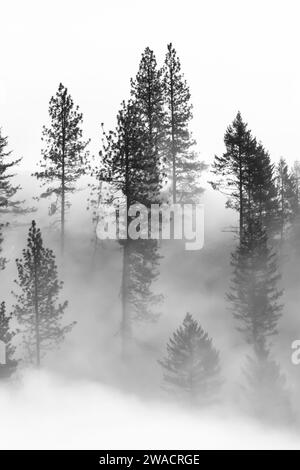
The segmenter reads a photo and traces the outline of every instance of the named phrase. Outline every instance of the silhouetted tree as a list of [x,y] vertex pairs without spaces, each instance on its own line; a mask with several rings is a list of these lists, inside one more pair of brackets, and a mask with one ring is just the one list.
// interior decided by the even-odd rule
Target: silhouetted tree
[[51,99],[49,105],[49,114],[51,122],[49,127],[44,126],[42,139],[45,143],[45,147],[42,152],[43,159],[40,163],[41,171],[36,172],[35,175],[38,179],[42,180],[44,185],[48,186],[46,190],[40,197],[47,197],[56,196],[56,202],[51,204],[50,214],[55,213],[60,205],[61,250],[64,251],[65,223],[66,210],[70,203],[67,199],[67,195],[75,191],[78,178],[85,173],[86,157],[85,151],[88,141],[84,141],[82,137],[82,123],[83,119],[78,107],[74,103],[67,89],[61,83],[56,94]]
[[164,93],[163,94],[162,72],[157,66],[156,58],[152,50],[147,47],[142,55],[138,72],[135,78],[131,80],[131,95],[139,114],[141,122],[140,131],[142,133],[139,140],[143,146],[143,168],[148,161],[148,175],[151,175],[151,180],[148,181],[148,202],[153,202],[158,198],[164,176],[163,171],[163,160],[165,128]]
[[0,204],[1,224],[4,223],[3,219],[3,215],[11,213],[21,213],[25,211],[22,205],[23,201],[21,201],[15,198],[16,194],[20,190],[20,186],[13,184],[14,173],[12,173],[14,167],[20,163],[21,159],[13,160],[8,161],[11,155],[11,151],[7,151],[8,142],[8,138],[3,136],[0,128]]
[[166,166],[172,182],[172,195],[173,203],[194,200],[203,190],[199,184],[199,177],[205,166],[203,162],[199,161],[198,156],[194,148],[195,142],[189,129],[189,125],[192,118],[192,108],[190,92],[187,84],[181,71],[181,65],[175,49],[170,42],[168,49],[163,70],[163,80],[165,100],[167,105],[166,122],[166,147],[167,159]]
[[282,306],[279,302],[283,292],[277,287],[280,277],[277,266],[277,256],[270,247],[265,229],[263,229],[260,220],[248,220],[248,227],[244,232],[239,245],[232,257],[232,265],[234,269],[234,275],[232,281],[231,290],[228,296],[234,318],[238,320],[238,330],[244,334],[246,341],[253,349],[253,353],[247,357],[246,366],[244,370],[247,382],[247,397],[250,401],[252,410],[259,413],[260,417],[271,418],[288,418],[290,413],[288,396],[284,386],[284,378],[280,371],[279,365],[270,358],[270,337],[277,335],[277,325],[282,312]]
[[277,267],[277,259],[276,255],[269,246],[268,239],[266,232],[262,227],[259,221],[255,220],[249,220],[247,229],[244,233],[236,252],[232,256],[232,264],[234,271],[231,288],[228,298],[231,303],[232,313],[239,323],[239,331],[243,332],[248,343],[254,346],[254,349],[258,357],[262,354],[264,355],[268,346],[267,341],[269,337],[277,333],[277,323],[281,315],[282,306],[279,302],[282,292],[277,286],[280,279]]
[[256,144],[255,140],[252,135],[246,124],[242,119],[240,111],[236,117],[232,124],[228,127],[224,137],[224,142],[226,147],[226,151],[221,157],[215,156],[215,160],[211,171],[217,176],[216,181],[211,182],[213,189],[219,190],[228,197],[227,206],[238,211],[239,215],[239,232],[241,237],[243,231],[244,221],[246,217],[247,205],[247,182],[249,175],[249,160],[254,153]]
[[193,403],[197,402],[202,403],[209,402],[219,390],[221,385],[220,372],[220,365],[219,354],[212,344],[212,341],[193,317],[188,313],[186,315],[182,325],[178,328],[170,339],[167,348],[167,354],[166,358],[159,362],[164,371],[164,380],[167,390],[182,398],[189,400]]
[[6,306],[4,301],[0,305],[0,339],[6,346],[6,364],[0,364],[0,379],[9,377],[15,370],[17,366],[17,361],[14,359],[15,347],[12,343],[12,341],[16,333],[12,330],[11,326],[12,314],[6,314]]
[[295,213],[296,188],[291,174],[285,159],[281,158],[278,165],[276,169],[276,181],[278,196],[278,206],[279,204],[278,218],[280,229],[280,236],[282,242],[285,237],[285,233],[287,229],[294,219]]
[[[7,226],[8,222],[8,216],[22,214],[27,212],[23,205],[23,201],[16,198],[17,192],[21,189],[20,185],[13,183],[14,175],[14,168],[21,162],[21,158],[14,160],[10,160],[11,152],[7,150],[8,142],[8,138],[3,136],[0,128],[0,253],[1,251],[1,245],[3,241],[3,227]],[[5,264],[5,258],[1,257],[0,260],[0,269],[4,268]]]
[[278,224],[277,220],[278,216],[278,198],[276,184],[275,170],[268,153],[261,144],[257,144],[253,158],[249,163],[249,169],[248,173],[249,177],[247,185],[248,193],[248,205],[247,218],[258,218],[262,227],[266,230],[270,238],[273,238],[278,231]]
[[69,332],[74,325],[74,322],[66,326],[62,326],[62,321],[67,304],[67,301],[59,305],[58,300],[59,294],[63,286],[62,282],[58,280],[57,268],[55,262],[55,257],[53,251],[44,247],[40,229],[37,228],[34,220],[29,230],[27,244],[27,248],[23,250],[22,258],[16,260],[18,275],[18,279],[16,282],[21,292],[15,295],[17,302],[14,308],[14,314],[22,328],[24,345],[27,351],[29,361],[35,363],[39,367],[41,360],[42,354],[52,347],[58,344],[65,339],[65,334]]

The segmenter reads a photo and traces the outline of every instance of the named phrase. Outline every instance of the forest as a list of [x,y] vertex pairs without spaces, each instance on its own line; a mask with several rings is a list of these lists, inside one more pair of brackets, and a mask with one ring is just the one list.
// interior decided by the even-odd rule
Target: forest
[[[65,376],[88,377],[121,390],[154,399],[170,400],[183,406],[201,410],[228,403],[240,410],[268,422],[299,424],[297,367],[291,363],[291,345],[300,333],[298,314],[300,244],[300,161],[290,165],[283,156],[276,162],[258,137],[253,134],[244,115],[238,110],[224,131],[224,150],[209,164],[202,159],[191,129],[193,118],[193,101],[180,59],[173,43],[168,43],[163,63],[158,63],[154,51],[147,46],[141,55],[136,75],[130,80],[130,92],[120,104],[113,128],[108,129],[99,112],[98,154],[90,150],[91,142],[83,130],[84,117],[76,100],[66,83],[60,83],[48,102],[48,119],[41,131],[41,155],[36,157],[36,170],[31,174],[18,174],[22,157],[11,150],[5,122],[1,122],[0,145],[0,267],[1,271],[0,340],[5,346],[5,360],[0,366],[0,385],[15,381],[28,368],[52,370]],[[116,240],[102,240],[97,236],[103,204],[121,207],[126,199],[127,207],[142,203],[150,212],[152,204],[203,204],[205,216],[205,241],[202,250],[186,252],[183,240],[121,237]],[[132,214],[126,213],[127,223],[133,220]]]

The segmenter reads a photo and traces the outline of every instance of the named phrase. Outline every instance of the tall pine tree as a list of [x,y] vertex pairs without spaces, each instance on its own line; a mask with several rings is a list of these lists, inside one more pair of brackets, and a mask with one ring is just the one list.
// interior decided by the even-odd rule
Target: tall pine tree
[[296,207],[297,187],[294,180],[292,175],[284,158],[281,158],[277,166],[276,171],[276,182],[278,198],[278,204],[279,208],[278,215],[278,222],[280,229],[280,238],[282,242],[285,239],[287,231],[294,219],[295,215]]
[[243,234],[243,230],[246,230],[249,219],[259,218],[264,228],[273,235],[276,229],[277,201],[277,194],[276,190],[274,168],[271,162],[268,154],[261,144],[257,142],[248,128],[247,124],[243,121],[240,113],[238,113],[231,126],[228,127],[224,139],[226,151],[221,157],[216,156],[212,170],[216,177],[215,181],[211,182],[213,188],[220,191],[228,197],[227,202],[227,206],[237,211],[239,215],[239,233],[241,238]]
[[16,300],[16,304],[13,312],[19,322],[23,336],[23,343],[26,350],[28,360],[39,367],[44,353],[49,349],[54,347],[64,340],[66,334],[70,331],[74,324],[74,322],[68,325],[63,326],[62,322],[65,310],[68,302],[58,303],[58,297],[63,286],[62,282],[58,280],[58,275],[53,251],[44,247],[40,229],[37,228],[34,220],[29,230],[27,244],[27,248],[23,250],[22,258],[16,260],[18,275],[18,280],[15,281],[19,288],[20,292],[15,294]]
[[166,149],[167,157],[166,166],[172,182],[172,197],[173,203],[190,201],[195,199],[202,191],[199,181],[200,175],[205,166],[198,158],[195,148],[195,141],[192,136],[189,126],[192,116],[192,108],[190,92],[187,84],[181,71],[181,64],[175,49],[170,42],[168,49],[163,70],[163,78],[164,92],[167,110],[165,130],[166,134]]
[[213,346],[212,341],[198,323],[188,312],[182,324],[174,333],[167,345],[167,356],[158,363],[163,367],[164,375],[164,382],[166,387],[169,392],[174,393],[178,397],[193,403],[206,403],[211,401],[219,390],[221,385],[220,372],[220,364],[219,353]]
[[51,204],[51,209],[50,213],[54,213],[60,208],[61,249],[64,253],[66,211],[71,202],[67,200],[67,196],[76,190],[76,183],[79,177],[85,173],[86,155],[85,151],[88,141],[84,141],[82,137],[82,124],[83,118],[78,107],[74,105],[73,99],[64,86],[60,84],[56,95],[51,98],[49,105],[49,109],[50,123],[49,127],[44,126],[43,131],[43,140],[45,144],[42,154],[43,158],[40,164],[41,170],[35,173],[35,176],[43,182],[47,187],[46,191],[40,195],[42,198],[55,196],[55,202]]
[[152,176],[148,182],[148,202],[151,203],[158,199],[164,176],[163,171],[165,124],[164,98],[162,78],[162,72],[157,66],[155,55],[151,49],[147,47],[142,55],[138,72],[135,78],[131,80],[131,94],[133,101],[138,109],[139,116],[142,124],[140,128],[143,148],[143,167],[148,161],[148,174]]
[[[20,185],[14,183],[14,176],[15,178],[14,168],[21,162],[21,158],[13,160],[11,158],[11,151],[7,150],[8,142],[8,138],[2,135],[2,131],[0,128],[0,253],[3,240],[3,228],[8,225],[8,217],[11,215],[16,215],[25,213],[28,211],[24,208],[23,201],[17,198],[17,194],[21,188]],[[5,258],[1,257],[0,260],[0,270],[5,266]]]

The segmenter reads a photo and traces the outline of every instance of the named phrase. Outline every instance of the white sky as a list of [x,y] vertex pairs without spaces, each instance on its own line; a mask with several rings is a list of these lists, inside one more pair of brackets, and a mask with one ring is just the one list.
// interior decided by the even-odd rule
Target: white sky
[[39,159],[41,144],[41,126],[47,122],[48,102],[61,81],[66,85],[84,114],[86,136],[92,139],[91,151],[97,151],[100,143],[100,122],[112,127],[120,101],[128,96],[130,77],[136,74],[141,53],[146,46],[153,48],[160,63],[164,57],[167,43],[172,41],[179,54],[185,74],[191,89],[194,108],[193,128],[203,158],[210,162],[215,153],[223,152],[223,133],[239,109],[257,137],[262,140],[274,159],[284,156],[291,162],[299,157],[300,107],[300,53],[299,2],[290,0],[281,1],[271,0],[150,0],[59,0],[0,0],[1,25],[0,30],[1,57],[0,78],[0,123],[15,153],[24,157],[24,166],[31,169]]

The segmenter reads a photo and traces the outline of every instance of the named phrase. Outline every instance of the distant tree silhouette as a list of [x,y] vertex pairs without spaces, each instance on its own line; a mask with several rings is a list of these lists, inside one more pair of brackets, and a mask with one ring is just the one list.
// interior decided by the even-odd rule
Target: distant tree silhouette
[[83,119],[78,107],[74,105],[73,100],[68,92],[67,88],[60,84],[56,95],[51,98],[49,105],[50,126],[43,128],[43,140],[45,144],[42,154],[43,158],[40,163],[41,170],[35,173],[36,177],[43,182],[42,184],[47,186],[46,191],[40,195],[42,198],[55,196],[57,200],[50,206],[50,214],[56,213],[60,205],[61,250],[64,251],[66,209],[71,204],[67,199],[67,195],[73,193],[76,189],[76,183],[79,177],[85,173],[86,159],[86,155],[85,151],[88,141],[84,141],[82,137],[82,123]]
[[281,158],[276,169],[276,181],[278,196],[278,206],[279,204],[278,218],[280,229],[280,237],[282,242],[285,237],[286,231],[293,221],[295,216],[296,208],[297,187],[293,178],[293,176],[290,172],[287,164],[284,158]]
[[248,168],[250,156],[255,152],[255,141],[246,123],[242,119],[241,114],[239,111],[236,117],[232,124],[228,127],[224,137],[224,142],[226,147],[226,151],[221,157],[215,156],[215,160],[211,171],[217,176],[217,180],[211,183],[213,188],[220,191],[228,197],[227,206],[238,211],[239,215],[239,232],[241,236],[243,231],[244,221],[246,217],[246,202],[247,200],[246,183],[248,176]]
[[[24,206],[24,201],[17,198],[17,194],[20,190],[21,186],[17,184],[14,184],[15,168],[21,162],[21,158],[14,160],[10,158],[12,152],[7,150],[8,142],[8,137],[4,137],[0,128],[0,254],[1,252],[1,245],[3,241],[3,228],[8,225],[8,216],[23,214],[33,209],[26,209]],[[3,256],[0,260],[0,269],[4,268],[5,264],[5,259]]]
[[256,144],[255,152],[252,159],[250,159],[249,163],[247,187],[248,196],[247,199],[248,204],[247,219],[256,218],[258,219],[261,225],[266,231],[269,237],[272,238],[278,233],[278,197],[276,185],[276,178],[274,165],[271,162],[269,154],[265,149],[262,144]]
[[257,142],[248,128],[247,124],[243,121],[240,112],[239,112],[232,124],[227,130],[224,137],[226,152],[220,157],[216,156],[214,162],[212,171],[216,177],[215,181],[210,182],[213,188],[220,191],[228,197],[227,206],[238,211],[239,215],[239,233],[242,238],[244,228],[247,231],[247,224],[249,219],[259,218],[263,227],[273,236],[278,228],[276,222],[278,211],[277,194],[275,180],[274,168],[271,163],[269,155],[261,144]]
[[198,156],[195,150],[195,142],[189,129],[189,125],[192,118],[192,108],[190,92],[185,79],[181,71],[181,63],[171,42],[168,47],[163,70],[163,78],[164,92],[167,110],[166,117],[166,147],[167,157],[166,166],[172,182],[172,197],[173,203],[190,201],[195,199],[203,190],[199,183],[199,177],[205,166],[203,162],[199,161]]
[[283,292],[277,287],[280,277],[277,266],[277,256],[270,246],[267,234],[259,219],[248,220],[248,227],[244,232],[238,248],[232,257],[232,264],[234,271],[231,288],[228,298],[231,304],[231,309],[234,317],[238,322],[238,330],[243,333],[246,341],[252,348],[252,354],[248,356],[244,369],[247,385],[247,397],[250,401],[252,409],[262,417],[270,419],[283,419],[290,418],[290,406],[287,391],[284,386],[285,380],[278,365],[270,356],[270,338],[277,334],[277,325],[282,313],[282,306],[279,302]]
[[212,344],[212,341],[193,317],[188,313],[186,315],[182,325],[174,333],[167,345],[167,357],[158,362],[163,367],[164,375],[164,383],[167,390],[172,393],[180,397],[193,403],[206,403],[212,400],[214,396],[219,390],[221,385],[220,374],[220,365],[219,354]]
[[247,342],[254,346],[255,351],[258,356],[264,355],[268,345],[268,338],[277,333],[277,323],[281,315],[282,306],[279,302],[282,292],[277,286],[280,279],[277,266],[277,257],[269,245],[268,238],[266,232],[262,227],[259,221],[255,220],[250,220],[236,251],[232,256],[232,264],[234,271],[230,292],[227,297],[231,303],[232,312],[234,317],[238,320],[239,324],[238,330],[244,333]]
[[6,306],[4,301],[0,305],[0,341],[4,342],[6,346],[6,364],[0,364],[0,379],[9,377],[15,370],[17,366],[17,362],[14,358],[15,350],[15,346],[13,346],[12,341],[16,333],[12,330],[10,325],[12,318],[12,314],[6,315]]
[[16,317],[21,327],[21,331],[23,334],[23,342],[28,356],[27,359],[36,364],[39,368],[42,356],[47,350],[63,341],[66,335],[74,325],[74,322],[66,326],[62,326],[62,322],[65,310],[67,306],[67,301],[59,305],[58,300],[59,294],[63,286],[62,282],[58,280],[57,268],[55,262],[55,257],[53,251],[44,247],[40,229],[37,228],[34,220],[30,226],[27,244],[27,248],[23,250],[22,258],[16,260],[18,275],[18,279],[16,283],[20,289],[20,293],[15,294],[17,302],[13,313]]

